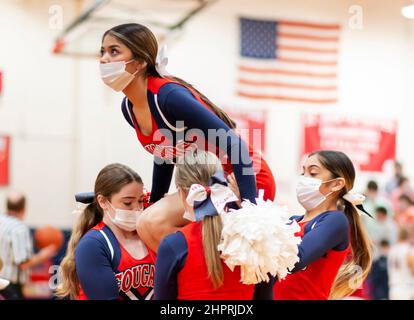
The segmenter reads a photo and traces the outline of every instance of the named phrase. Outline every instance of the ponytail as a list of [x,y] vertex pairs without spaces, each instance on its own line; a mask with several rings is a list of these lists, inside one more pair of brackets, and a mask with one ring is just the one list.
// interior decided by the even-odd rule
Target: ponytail
[[219,252],[217,248],[220,241],[221,234],[222,230],[222,222],[220,216],[204,216],[202,222],[202,240],[206,265],[207,266],[208,276],[212,282],[215,289],[219,288],[223,284],[224,278],[222,263]]
[[226,125],[232,129],[236,129],[236,124],[229,116],[226,112],[217,106],[213,103],[204,95],[195,88],[190,84],[180,78],[172,76],[169,76],[168,79],[179,82],[181,84],[195,91],[199,96],[202,101],[219,117],[222,121],[226,123]]
[[[178,187],[188,192],[192,184],[196,183],[207,186],[211,177],[218,171],[222,171],[222,166],[220,161],[215,154],[207,151],[198,151],[185,154],[180,161],[177,161],[175,177],[175,182]],[[200,223],[202,224],[202,242],[204,253],[205,261],[208,273],[208,277],[212,282],[214,289],[221,286],[224,278],[222,266],[222,262],[218,248],[221,237],[222,227],[221,216],[204,216]]]
[[81,214],[73,230],[70,238],[66,255],[61,264],[61,279],[62,281],[57,290],[56,295],[61,298],[68,297],[71,299],[76,299],[79,294],[79,282],[76,271],[75,252],[76,247],[80,240],[89,230],[103,220],[103,213],[98,208],[98,206],[95,201],[88,205]]
[[350,239],[352,255],[349,260],[342,265],[334,282],[329,299],[340,299],[350,295],[358,289],[352,282],[355,280],[355,273],[359,273],[357,280],[359,286],[367,277],[371,267],[372,261],[372,248],[370,240],[356,208],[349,201],[344,201],[344,212],[348,219],[350,227],[350,233],[351,239]]

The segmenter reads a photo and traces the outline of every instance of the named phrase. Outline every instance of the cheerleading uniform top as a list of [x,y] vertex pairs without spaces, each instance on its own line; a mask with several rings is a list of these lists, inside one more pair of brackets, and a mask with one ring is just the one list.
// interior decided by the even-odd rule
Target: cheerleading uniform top
[[75,254],[76,271],[80,284],[80,293],[78,297],[79,300],[149,300],[153,298],[155,262],[155,253],[148,248],[148,254],[144,257],[140,259],[134,259],[116,238],[112,231],[104,222],[100,222],[83,236],[76,247]]
[[202,221],[191,223],[182,228],[178,232],[169,235],[162,240],[158,249],[155,276],[155,299],[160,300],[231,300],[272,299],[273,295],[272,288],[275,280],[272,277],[268,283],[263,282],[255,285],[246,285],[241,283],[241,278],[240,267],[235,267],[233,271],[221,260],[223,275],[223,284],[218,288],[214,288],[213,284],[208,275],[202,242]]
[[328,299],[335,279],[342,264],[350,251],[349,230],[349,222],[343,211],[328,211],[321,214],[309,221],[301,222],[303,216],[296,216],[291,218],[299,222],[300,230],[296,235],[301,237],[302,241],[299,246],[299,251],[298,255],[299,259],[291,273],[283,280],[276,282],[274,289],[274,300],[324,300]]

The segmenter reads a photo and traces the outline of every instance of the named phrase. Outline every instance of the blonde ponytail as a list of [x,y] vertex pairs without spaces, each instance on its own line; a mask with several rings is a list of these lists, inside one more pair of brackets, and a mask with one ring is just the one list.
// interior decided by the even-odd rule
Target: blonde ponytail
[[222,221],[220,216],[205,216],[202,221],[202,240],[205,258],[208,274],[208,276],[211,280],[215,289],[220,287],[223,283],[224,277],[220,254],[217,248],[220,241],[221,234],[222,230]]
[[76,299],[79,294],[79,282],[76,271],[75,256],[75,249],[80,240],[86,233],[89,230],[103,220],[103,213],[98,208],[96,202],[89,204],[81,214],[73,230],[70,238],[66,255],[61,264],[61,283],[56,291],[56,295],[61,298],[65,297],[69,297],[72,299]]
[[[210,152],[198,150],[192,153],[188,153],[177,162],[176,168],[177,168],[175,179],[176,185],[187,192],[191,185],[196,183],[207,186],[209,180],[217,171],[222,170],[221,162],[216,155]],[[217,248],[220,240],[222,229],[222,222],[220,216],[204,216],[202,222],[202,240],[208,275],[213,284],[214,288],[219,288],[222,284],[224,279],[221,259],[220,254]]]

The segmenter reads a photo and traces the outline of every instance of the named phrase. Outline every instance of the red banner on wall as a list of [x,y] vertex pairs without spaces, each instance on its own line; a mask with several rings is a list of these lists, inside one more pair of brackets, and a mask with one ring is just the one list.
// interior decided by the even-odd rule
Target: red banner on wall
[[303,116],[303,144],[302,155],[304,156],[314,151],[321,150],[332,150],[341,151],[348,155],[353,162],[356,169],[361,171],[378,172],[383,171],[384,163],[388,160],[394,160],[396,155],[396,136],[397,122],[392,120],[371,119],[362,119],[359,117],[330,115],[307,114]]
[[6,136],[0,136],[0,186],[5,186],[9,184],[9,159],[10,141],[10,137]]

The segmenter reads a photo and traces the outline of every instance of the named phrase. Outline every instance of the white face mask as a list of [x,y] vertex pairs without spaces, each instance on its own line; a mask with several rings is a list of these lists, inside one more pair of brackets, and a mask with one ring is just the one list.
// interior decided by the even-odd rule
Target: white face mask
[[139,216],[142,212],[144,210],[130,210],[118,209],[114,208],[110,202],[108,201],[109,204],[114,211],[115,212],[115,216],[113,219],[111,216],[108,212],[106,212],[111,221],[117,226],[122,229],[126,231],[132,231],[136,230],[136,223]]
[[325,201],[329,195],[333,193],[333,191],[324,196],[319,189],[322,184],[329,182],[336,179],[332,179],[327,181],[323,181],[319,179],[305,176],[300,176],[298,183],[296,188],[297,198],[300,204],[307,210],[311,210],[315,208]]
[[102,63],[99,65],[102,81],[107,85],[117,92],[123,90],[131,83],[135,76],[138,72],[138,70],[133,74],[131,74],[125,70],[127,64],[133,61],[133,59],[127,62],[123,61],[112,62],[108,63]]

